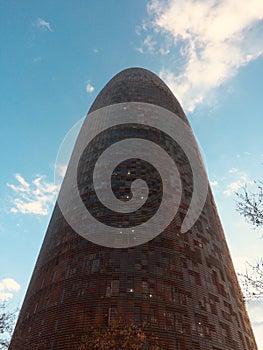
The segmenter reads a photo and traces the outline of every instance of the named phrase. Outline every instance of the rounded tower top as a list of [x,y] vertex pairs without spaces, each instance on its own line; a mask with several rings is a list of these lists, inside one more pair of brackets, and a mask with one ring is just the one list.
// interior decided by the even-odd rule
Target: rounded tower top
[[143,102],[157,105],[167,109],[175,113],[186,122],[188,123],[187,119],[180,104],[166,84],[155,74],[147,69],[135,67],[136,68],[129,68],[122,71],[115,75],[105,86],[101,91],[90,108],[89,113],[106,106],[119,103],[130,102]]

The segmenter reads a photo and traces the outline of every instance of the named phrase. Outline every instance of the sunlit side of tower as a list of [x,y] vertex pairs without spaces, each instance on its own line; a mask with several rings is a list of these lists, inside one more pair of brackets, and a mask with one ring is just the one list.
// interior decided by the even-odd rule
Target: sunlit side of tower
[[[146,331],[159,337],[164,349],[171,350],[256,350],[257,348],[222,228],[210,188],[202,213],[192,228],[186,233],[182,234],[180,229],[190,203],[193,189],[193,176],[191,167],[185,154],[178,144],[161,131],[153,128],[130,124],[114,127],[99,134],[84,151],[78,170],[78,188],[87,209],[100,221],[114,226],[127,227],[138,224],[138,218],[145,220],[154,215],[162,198],[162,183],[158,173],[150,165],[137,158],[129,159],[118,166],[113,174],[112,187],[117,198],[126,202],[131,197],[131,182],[139,177],[147,181],[149,188],[149,200],[141,211],[139,216],[118,214],[110,215],[109,211],[100,203],[92,185],[92,169],[102,151],[117,141],[131,137],[147,139],[159,145],[174,159],[179,171],[183,187],[181,201],[178,212],[170,224],[160,235],[148,242],[134,247],[118,249],[110,248],[95,244],[83,238],[70,227],[56,204],[25,298],[10,346],[10,350],[74,350],[78,348],[81,337],[89,327],[108,326],[114,322],[133,323],[143,326]],[[186,117],[180,105],[167,86],[154,74],[144,69],[132,68],[123,71],[115,76],[98,95],[89,112],[118,103],[141,102],[159,106],[174,113],[189,125]]]

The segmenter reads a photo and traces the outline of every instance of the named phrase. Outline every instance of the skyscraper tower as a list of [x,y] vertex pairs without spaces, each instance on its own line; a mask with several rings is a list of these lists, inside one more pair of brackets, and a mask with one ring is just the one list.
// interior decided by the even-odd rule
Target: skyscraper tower
[[[107,326],[114,321],[144,325],[145,329],[158,337],[167,350],[257,350],[249,320],[210,188],[197,172],[202,171],[197,153],[192,152],[197,146],[182,108],[167,86],[154,74],[144,69],[132,68],[123,71],[110,80],[95,100],[86,118],[87,122],[94,121],[89,130],[93,134],[90,140],[86,139],[84,123],[70,161],[58,202],[55,207],[23,304],[10,346],[10,350],[76,350],[88,327]],[[124,160],[119,149],[112,148],[112,153],[106,154],[99,166],[95,166],[105,152],[119,142],[129,155]],[[109,167],[110,174],[110,186],[114,195],[111,203],[107,202],[108,188],[103,177]],[[142,192],[137,199],[134,187],[137,179],[143,180],[138,185]],[[167,166],[163,153],[167,153],[172,160],[171,166]],[[160,213],[160,217],[149,226],[143,225]],[[86,224],[83,208],[87,211],[90,220]],[[176,192],[174,208],[169,202]],[[110,155],[116,157],[117,163],[112,165]],[[135,203],[133,209],[124,209],[130,203]],[[168,205],[162,207],[163,198],[168,199]],[[152,151],[147,150],[153,143],[157,145]],[[107,129],[100,124],[102,120],[107,124]],[[173,123],[175,132],[177,139],[172,135]],[[85,138],[85,146],[78,140]],[[76,175],[76,184],[71,182]],[[136,141],[127,144],[131,138]],[[147,191],[142,183],[147,183]],[[178,171],[172,168],[175,163]],[[118,116],[125,118],[120,122]],[[81,150],[79,158],[75,155]],[[140,156],[144,151],[145,159]],[[195,214],[189,216],[189,210]],[[71,195],[76,190],[77,196]],[[172,185],[165,185],[171,181]]]

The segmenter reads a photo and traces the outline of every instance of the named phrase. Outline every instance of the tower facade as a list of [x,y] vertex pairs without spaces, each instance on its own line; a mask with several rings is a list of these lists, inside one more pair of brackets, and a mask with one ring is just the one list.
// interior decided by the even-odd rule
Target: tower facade
[[[114,322],[143,325],[146,331],[158,336],[165,350],[256,350],[257,348],[224,235],[209,186],[199,215],[187,231],[182,230],[196,185],[193,167],[181,145],[167,133],[155,127],[153,123],[149,126],[144,119],[144,123],[130,122],[114,125],[99,132],[84,149],[77,163],[77,190],[86,209],[99,223],[118,229],[120,236],[129,229],[134,231],[158,212],[164,195],[166,178],[152,165],[135,154],[120,162],[111,173],[111,187],[116,198],[123,206],[133,198],[132,183],[139,178],[148,185],[147,200],[141,196],[144,205],[130,212],[112,210],[101,202],[99,192],[94,189],[93,175],[97,160],[112,144],[129,139],[146,140],[156,144],[172,158],[177,167],[181,183],[181,192],[175,215],[159,234],[149,235],[140,242],[140,237],[131,235],[126,244],[118,244],[118,236],[113,243],[104,244],[90,236],[84,237],[70,221],[76,218],[78,207],[74,201],[66,203],[70,213],[71,220],[57,202],[31,279],[10,346],[10,350],[78,350],[81,338],[89,327],[105,327]],[[189,123],[180,105],[167,86],[154,74],[144,69],[130,68],[116,75],[97,96],[86,118],[93,118],[94,114],[113,106],[121,107],[125,111],[136,103],[139,109],[145,105],[175,116],[189,128]],[[163,159],[156,156],[156,165],[164,169]],[[197,147],[194,139],[189,139],[190,147]],[[106,188],[102,180],[100,191],[105,192]],[[98,168],[98,178],[106,170]],[[74,162],[76,146],[70,162]],[[139,238],[139,244],[130,241]],[[64,183],[70,175],[68,171]],[[75,220],[80,225],[82,220]]]

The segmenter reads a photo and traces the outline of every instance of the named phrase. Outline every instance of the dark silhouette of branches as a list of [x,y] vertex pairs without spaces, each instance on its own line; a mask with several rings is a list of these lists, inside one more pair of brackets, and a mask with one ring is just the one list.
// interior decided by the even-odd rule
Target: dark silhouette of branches
[[8,311],[6,302],[2,302],[1,304],[0,302],[0,349],[7,349],[9,345],[11,335],[13,331],[14,325],[17,315],[18,310],[12,311]]
[[254,266],[248,263],[247,262],[248,268],[244,274],[238,273],[240,274],[238,274],[240,278],[243,291],[244,297],[246,300],[263,299],[263,258],[261,258],[259,262]]
[[[252,192],[248,191],[247,186],[242,187],[242,192],[236,194],[237,198],[236,203],[236,209],[252,226],[255,229],[263,227],[263,182],[260,181],[258,182],[255,181],[257,188],[256,192]],[[247,263],[247,267],[246,273],[242,274],[240,273],[238,274],[240,278],[242,287],[243,287],[244,298],[248,300],[251,299],[263,299],[263,258],[261,258],[256,264],[255,266]]]
[[260,180],[260,182],[256,182],[257,186],[257,192],[249,192],[246,185],[243,187],[241,193],[236,193],[237,198],[236,203],[237,206],[236,209],[254,228],[258,228],[263,226],[263,184]]

